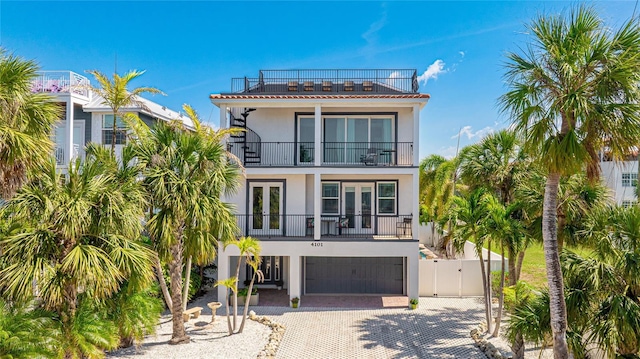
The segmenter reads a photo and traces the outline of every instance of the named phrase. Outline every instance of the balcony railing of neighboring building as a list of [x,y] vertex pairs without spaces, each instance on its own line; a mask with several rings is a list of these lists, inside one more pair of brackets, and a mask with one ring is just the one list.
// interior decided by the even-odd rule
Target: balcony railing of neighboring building
[[[56,144],[54,148],[54,153],[53,153],[56,160],[56,164],[59,165],[64,165],[66,164],[65,159],[65,147],[62,145]],[[78,144],[73,144],[72,160],[73,159],[74,159],[81,155],[80,148]]]
[[411,94],[418,93],[419,88],[416,69],[338,69],[324,70],[260,70],[257,78],[232,78],[231,87],[231,93],[260,94],[300,94],[327,93],[360,94],[380,93],[385,94]]
[[[412,231],[412,215],[337,215],[322,215],[320,226],[322,239],[374,239],[385,240],[410,239],[414,237]],[[262,215],[236,215],[238,225],[240,229],[239,235],[255,237],[259,239],[278,238],[296,238],[310,240],[314,238],[315,220],[313,214],[298,215],[266,214]]]
[[91,97],[89,88],[90,84],[88,78],[70,71],[40,71],[32,83],[32,92],[63,93],[75,94],[87,98]]
[[[322,164],[329,166],[348,166],[352,167],[365,166],[390,166],[394,167],[403,166],[413,166],[413,142],[322,142]],[[248,142],[246,143],[228,143],[228,150],[242,161],[246,167],[293,166],[313,166],[315,159],[315,142]]]

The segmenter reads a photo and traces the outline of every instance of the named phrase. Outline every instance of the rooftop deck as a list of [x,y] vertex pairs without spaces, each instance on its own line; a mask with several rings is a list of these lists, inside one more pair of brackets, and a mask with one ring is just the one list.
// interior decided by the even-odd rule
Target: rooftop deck
[[90,83],[88,78],[71,71],[40,71],[32,83],[32,92],[39,92],[67,94],[74,94],[89,99],[90,95]]
[[336,69],[334,70],[260,70],[257,78],[244,77],[240,78],[232,78],[230,94],[329,94],[333,93],[350,94],[417,94],[419,89],[416,69]]

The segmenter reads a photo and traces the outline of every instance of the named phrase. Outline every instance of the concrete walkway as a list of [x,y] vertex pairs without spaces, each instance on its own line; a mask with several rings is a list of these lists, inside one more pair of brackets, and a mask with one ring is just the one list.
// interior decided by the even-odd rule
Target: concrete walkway
[[476,298],[421,298],[418,310],[396,309],[335,309],[302,307],[297,309],[277,307],[252,307],[260,315],[266,315],[286,326],[286,332],[277,354],[277,358],[448,358],[473,358],[484,359],[483,355],[474,347],[469,332],[482,320],[483,312],[482,302]]

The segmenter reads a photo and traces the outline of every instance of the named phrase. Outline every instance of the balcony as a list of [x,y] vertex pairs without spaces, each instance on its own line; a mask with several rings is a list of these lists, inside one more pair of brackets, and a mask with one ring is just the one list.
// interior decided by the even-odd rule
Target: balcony
[[[398,167],[408,167],[413,166],[413,142],[322,142],[322,166],[369,167],[383,166]],[[314,166],[315,156],[315,142],[237,142],[228,144],[228,150],[234,155],[247,167],[278,167],[301,166]]]
[[232,78],[231,87],[231,93],[254,94],[316,94],[320,93],[363,94],[413,94],[418,93],[417,71],[413,69],[335,69],[331,70],[260,70],[257,78]]
[[40,71],[32,83],[32,92],[37,93],[37,92],[57,94],[74,94],[89,99],[90,95],[90,82],[87,78],[71,71]]
[[[56,160],[56,164],[60,166],[65,165],[66,165],[65,158],[65,149],[64,145],[58,144],[57,143],[54,147],[54,153],[53,153]],[[81,155],[79,145],[75,144],[73,144],[73,155],[72,160],[76,158],[80,155]]]
[[[412,223],[413,219],[411,215],[375,215],[322,215],[321,224],[321,240],[410,240],[414,238],[412,231]],[[314,214],[298,215],[267,215],[236,215],[241,235],[255,237],[262,240],[267,239],[282,239],[313,240],[314,236],[315,223]]]

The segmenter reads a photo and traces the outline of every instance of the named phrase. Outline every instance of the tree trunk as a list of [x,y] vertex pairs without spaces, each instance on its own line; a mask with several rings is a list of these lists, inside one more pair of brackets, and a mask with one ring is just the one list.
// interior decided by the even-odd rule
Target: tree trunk
[[492,332],[493,325],[492,302],[492,278],[491,269],[492,265],[491,260],[491,241],[489,238],[487,247],[488,253],[488,257],[487,280],[487,291],[488,299],[489,303],[487,307],[488,309],[490,321],[487,326],[488,333]]
[[512,344],[511,348],[513,352],[514,356],[513,359],[524,359],[525,357],[525,343],[521,332],[517,332],[516,335],[514,342]]
[[173,245],[170,246],[171,258],[169,264],[172,304],[173,305],[172,316],[173,331],[171,340],[168,342],[171,344],[182,344],[190,342],[190,338],[186,335],[183,317],[182,294],[182,237],[180,234]]
[[503,309],[504,299],[504,294],[505,272],[504,243],[501,243],[501,254],[502,258],[501,263],[501,276],[499,296],[499,300],[498,311],[495,328],[492,337],[499,337],[500,333],[500,329]]
[[164,299],[167,306],[171,312],[173,311],[172,302],[170,294],[165,280],[161,263],[158,255],[156,253],[155,258],[155,264],[157,275],[158,280]]
[[480,263],[481,269],[481,273],[483,284],[483,288],[485,303],[485,313],[487,324],[487,331],[490,331],[491,324],[491,315],[489,310],[490,304],[490,297],[487,293],[487,287],[488,289],[486,278],[486,269],[482,253],[482,248],[480,248],[478,255]]
[[[509,269],[508,274],[509,272],[509,286],[512,286],[516,284],[518,279],[517,276],[516,262],[517,263],[516,255],[511,246],[508,246],[508,250],[509,260],[508,265]],[[503,252],[503,256],[504,258],[504,254]]]
[[225,299],[226,307],[226,313],[228,326],[228,330],[230,337],[233,333],[233,330],[230,317],[229,300],[229,288],[227,288],[225,294],[226,301]]
[[254,285],[255,277],[255,273],[254,273],[251,280],[248,290],[247,296],[245,300],[243,315],[243,316],[240,327],[239,328],[238,333],[242,333],[245,323],[248,312],[249,304],[251,298],[253,285]]
[[520,252],[519,251],[518,255],[516,267],[516,282],[519,281],[521,273],[521,268],[522,270],[523,263],[525,256],[526,251],[524,250]]
[[432,238],[431,236],[432,243],[432,247],[435,247],[436,242],[435,239],[435,220],[434,220],[431,222],[432,226],[431,230]]
[[186,267],[184,284],[183,291],[183,310],[186,310],[187,306],[188,298],[190,283],[190,275],[191,273],[192,259],[190,255],[187,259]]
[[116,115],[116,111],[114,111],[113,114],[112,134],[111,153],[111,154],[115,156],[115,151],[116,137],[117,125],[116,127],[117,122]]
[[566,338],[567,320],[566,305],[564,295],[564,286],[559,257],[559,251],[557,237],[557,207],[558,187],[560,175],[557,173],[550,173],[547,178],[544,195],[542,228],[543,240],[547,277],[549,289],[551,326],[553,333],[553,351],[555,359],[563,359],[572,358],[569,352]]
[[243,253],[239,253],[242,254],[238,258],[238,260],[236,268],[236,276],[235,274],[236,282],[236,291],[234,291],[233,296],[233,301],[234,305],[233,312],[233,330],[235,331],[237,328],[238,297],[237,294],[239,285],[239,274],[242,261],[242,255]]

